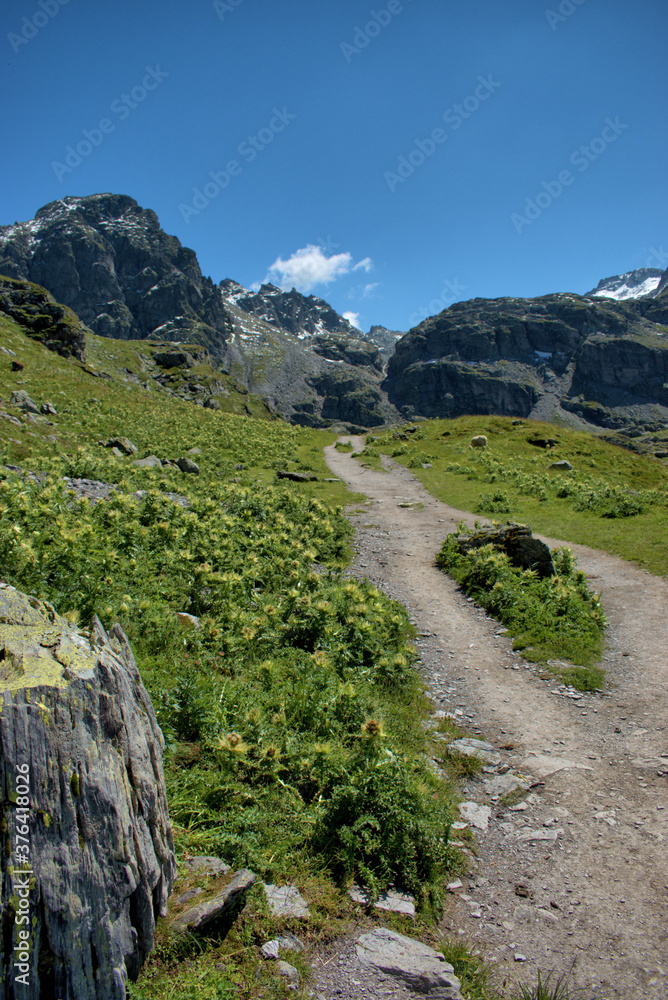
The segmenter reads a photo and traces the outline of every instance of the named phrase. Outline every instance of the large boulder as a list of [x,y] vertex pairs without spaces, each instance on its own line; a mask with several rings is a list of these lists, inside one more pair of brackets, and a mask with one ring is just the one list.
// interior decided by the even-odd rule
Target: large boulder
[[383,927],[379,927],[358,938],[356,946],[357,955],[362,965],[373,968],[397,980],[415,993],[432,995],[440,1000],[461,1000],[460,981],[454,974],[453,966],[446,961],[443,954],[420,942]]
[[530,569],[536,572],[541,578],[554,576],[556,572],[549,547],[539,539],[532,536],[531,528],[527,525],[511,523],[501,526],[483,526],[471,534],[460,535],[457,539],[459,550],[464,554],[472,550],[490,544],[507,554],[512,564],[524,570]]
[[107,633],[95,617],[90,636],[70,626],[52,607],[0,583],[0,777],[3,847],[0,857],[1,895],[0,995],[7,1000],[36,1000],[47,997],[63,1000],[125,1000],[127,979],[135,979],[153,946],[156,917],[166,912],[166,900],[176,875],[173,840],[168,813],[162,763],[163,737],[125,636],[117,624]]

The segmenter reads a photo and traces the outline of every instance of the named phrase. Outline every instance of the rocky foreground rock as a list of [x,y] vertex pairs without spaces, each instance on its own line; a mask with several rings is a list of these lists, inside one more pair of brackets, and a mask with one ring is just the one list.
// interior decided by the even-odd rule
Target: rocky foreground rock
[[1,902],[0,996],[9,1000],[37,1000],[48,996],[62,1000],[125,1000],[127,979],[135,979],[153,945],[156,916],[163,914],[176,871],[162,765],[163,737],[125,636],[117,625],[108,634],[96,618],[89,636],[71,627],[52,607],[0,583],[0,782],[4,850],[0,856]]

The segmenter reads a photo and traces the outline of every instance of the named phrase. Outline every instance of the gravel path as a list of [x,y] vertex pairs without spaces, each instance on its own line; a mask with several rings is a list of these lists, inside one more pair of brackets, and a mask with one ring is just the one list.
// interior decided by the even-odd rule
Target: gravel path
[[[502,763],[468,785],[467,797],[492,809],[488,830],[476,830],[477,856],[462,890],[450,894],[442,928],[479,945],[498,969],[499,984],[519,978],[535,982],[538,970],[571,974],[571,981],[597,1000],[667,1000],[668,989],[668,582],[607,554],[576,545],[570,546],[602,599],[610,621],[604,664],[609,682],[604,695],[578,695],[561,688],[515,654],[498,623],[465,597],[450,578],[435,568],[434,557],[445,535],[462,519],[472,524],[475,517],[434,500],[407,470],[386,459],[386,471],[365,470],[356,459],[331,447],[325,451],[330,470],[369,499],[362,513],[348,512],[358,532],[353,573],[370,579],[407,607],[418,632],[423,672],[436,708],[453,714],[468,733],[482,735],[499,749]],[[518,808],[503,808],[487,784],[507,768],[524,775],[533,787]],[[326,977],[315,984],[318,997],[393,996],[389,993],[356,992],[352,967],[345,962],[335,986]],[[344,947],[331,965],[351,954]],[[349,438],[358,451],[363,439]],[[566,543],[544,537],[550,546]]]

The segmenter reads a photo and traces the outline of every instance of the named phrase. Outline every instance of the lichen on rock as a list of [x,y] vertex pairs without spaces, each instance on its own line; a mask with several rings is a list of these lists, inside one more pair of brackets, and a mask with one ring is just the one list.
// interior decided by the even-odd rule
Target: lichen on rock
[[[127,980],[136,978],[153,943],[156,918],[164,912],[176,871],[162,765],[163,737],[125,635],[117,624],[107,633],[96,618],[89,637],[71,626],[49,606],[4,584],[0,586],[0,807],[5,849],[0,856],[1,899],[0,996],[28,1000],[50,996],[71,1000],[124,1000]],[[30,931],[26,981],[16,985],[13,952],[21,940],[17,888],[22,867],[34,873],[26,897]],[[29,783],[27,814],[21,811],[27,796],[15,794],[24,773]]]

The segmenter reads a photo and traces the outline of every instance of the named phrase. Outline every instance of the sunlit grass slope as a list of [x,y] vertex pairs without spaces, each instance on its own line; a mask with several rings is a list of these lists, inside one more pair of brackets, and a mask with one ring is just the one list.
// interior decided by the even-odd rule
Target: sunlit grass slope
[[[668,466],[656,458],[633,454],[585,432],[576,432],[550,424],[492,416],[477,416],[421,422],[367,438],[367,448],[394,456],[395,460],[409,467],[435,497],[455,507],[482,515],[480,519],[529,523],[535,532],[595,547],[634,561],[660,576],[668,573]],[[487,448],[472,448],[470,442],[475,435],[487,436]],[[549,468],[562,459],[570,463],[573,470]],[[531,440],[553,441],[551,448],[532,444]]]

